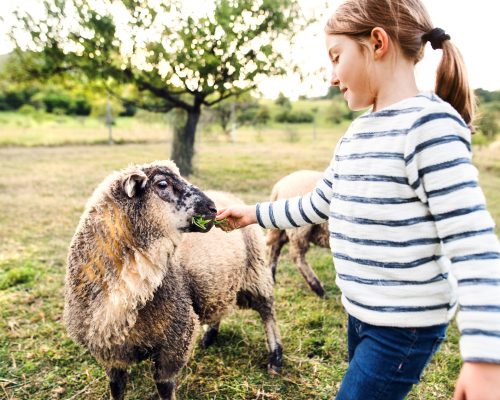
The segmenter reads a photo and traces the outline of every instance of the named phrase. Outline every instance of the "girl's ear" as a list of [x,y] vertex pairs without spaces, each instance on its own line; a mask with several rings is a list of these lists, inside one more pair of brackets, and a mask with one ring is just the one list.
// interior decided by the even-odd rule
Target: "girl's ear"
[[387,33],[382,27],[376,27],[372,29],[370,39],[370,44],[373,54],[375,61],[381,58],[387,53],[389,46],[389,37]]

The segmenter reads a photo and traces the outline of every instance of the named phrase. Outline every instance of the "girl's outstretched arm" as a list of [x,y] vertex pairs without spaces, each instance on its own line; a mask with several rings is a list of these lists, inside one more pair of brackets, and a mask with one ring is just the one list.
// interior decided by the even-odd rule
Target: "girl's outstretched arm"
[[256,213],[256,205],[236,205],[226,208],[220,209],[217,213],[216,220],[219,221],[225,220],[224,223],[218,224],[216,225],[227,232],[236,229],[242,228],[246,226],[257,222]]

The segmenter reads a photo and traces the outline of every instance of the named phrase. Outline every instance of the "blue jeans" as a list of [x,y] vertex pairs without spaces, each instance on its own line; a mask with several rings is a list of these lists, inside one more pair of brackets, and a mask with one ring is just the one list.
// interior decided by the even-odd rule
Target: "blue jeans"
[[403,328],[374,326],[360,321],[349,315],[348,326],[348,338],[349,366],[343,379],[335,400],[397,400],[404,399],[414,384],[419,382],[423,370],[444,339],[448,324],[438,325],[420,328]]

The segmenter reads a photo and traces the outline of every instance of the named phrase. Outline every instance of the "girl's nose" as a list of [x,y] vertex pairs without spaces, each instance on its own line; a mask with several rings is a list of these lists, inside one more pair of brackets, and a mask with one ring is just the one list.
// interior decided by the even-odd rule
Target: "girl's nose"
[[340,82],[336,74],[335,75],[335,71],[332,71],[331,78],[330,77],[330,82],[331,86],[339,86]]

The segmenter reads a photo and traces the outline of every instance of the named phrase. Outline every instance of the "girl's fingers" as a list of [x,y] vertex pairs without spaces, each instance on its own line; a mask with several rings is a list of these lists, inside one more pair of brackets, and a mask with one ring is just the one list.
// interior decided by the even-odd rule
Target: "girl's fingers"
[[254,222],[249,214],[254,210],[249,206],[234,206],[218,210],[216,217],[216,221],[226,220],[224,224],[220,224],[222,229],[227,231],[230,229],[238,229],[246,226]]
[[216,220],[221,220],[228,217],[231,213],[230,209],[222,209],[217,211]]

